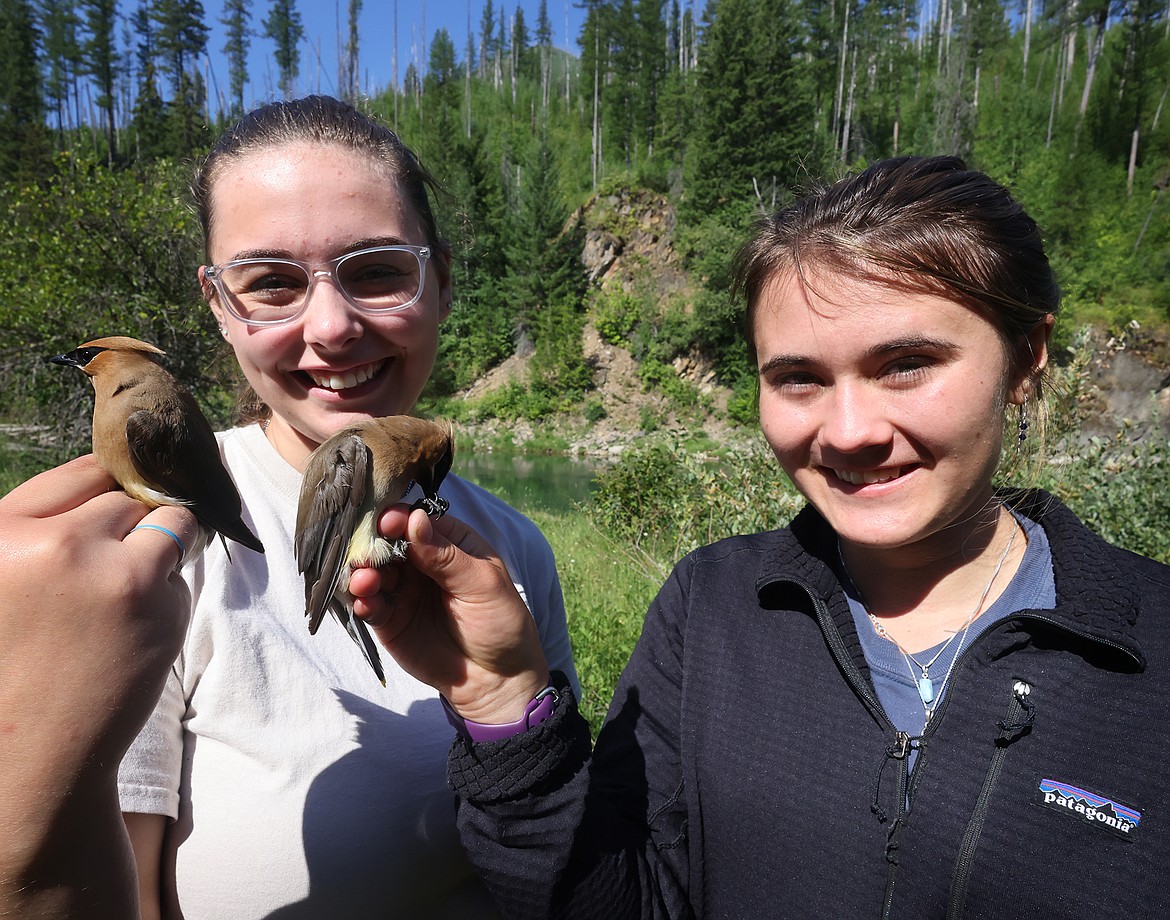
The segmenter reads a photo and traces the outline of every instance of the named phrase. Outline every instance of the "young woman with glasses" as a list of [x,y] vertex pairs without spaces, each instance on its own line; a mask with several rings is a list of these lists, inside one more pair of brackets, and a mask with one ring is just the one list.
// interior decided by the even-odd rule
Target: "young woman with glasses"
[[[138,864],[143,916],[200,918],[359,917],[476,918],[491,915],[491,903],[460,848],[444,772],[452,731],[437,693],[388,661],[384,688],[344,630],[329,622],[311,637],[306,626],[304,585],[292,553],[301,472],[312,449],[346,425],[368,418],[410,413],[435,363],[441,324],[452,307],[450,252],[438,232],[430,200],[433,180],[395,134],[347,104],[320,96],[258,108],[224,134],[198,170],[192,189],[204,232],[206,264],[198,270],[205,296],[251,388],[243,425],[220,434],[221,453],[242,494],[247,521],[265,545],[266,555],[217,544],[185,570],[193,596],[192,625],[156,710],[121,765],[119,793]],[[501,552],[500,577],[525,601],[535,642],[558,667],[573,673],[561,594],[549,545],[527,519],[480,489],[450,474],[441,485],[453,525],[472,527]]]
[[[741,253],[736,272],[758,371],[762,430],[781,466],[809,503],[786,529],[723,540],[682,560],[651,607],[594,750],[565,678],[538,657],[523,609],[502,583],[493,601],[484,587],[494,577],[484,561],[464,560],[483,575],[451,577],[458,535],[399,505],[382,517],[383,533],[411,539],[410,564],[365,581],[367,621],[390,650],[442,693],[455,713],[480,722],[507,722],[535,706],[546,719],[526,732],[487,743],[465,730],[452,749],[449,768],[463,841],[508,918],[1078,918],[1168,914],[1170,735],[1163,716],[1170,687],[1170,569],[1104,543],[1050,494],[994,487],[1002,444],[1030,443],[1059,295],[1036,225],[1004,188],[952,157],[881,161],[766,218]],[[422,617],[453,631],[457,644],[431,646],[428,658],[400,638]]]

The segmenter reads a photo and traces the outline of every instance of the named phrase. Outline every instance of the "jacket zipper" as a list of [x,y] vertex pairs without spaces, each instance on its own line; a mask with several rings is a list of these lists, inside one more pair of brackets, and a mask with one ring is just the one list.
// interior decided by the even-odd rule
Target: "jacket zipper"
[[1000,724],[1003,734],[996,744],[981,791],[963,837],[953,877],[950,902],[948,906],[947,920],[957,920],[963,913],[974,857],[985,822],[992,796],[1013,738],[1009,734],[1014,730],[1031,722],[1022,720],[1026,712],[1026,698],[1032,688],[1024,680],[1014,682],[1011,700],[1005,720]]
[[[788,579],[803,590],[813,604],[819,626],[835,659],[842,668],[849,683],[875,718],[895,735],[897,750],[902,752],[898,791],[897,813],[888,838],[887,855],[895,848],[906,814],[907,792],[912,799],[917,782],[909,782],[907,757],[911,736],[894,728],[878,700],[849,655],[836,626],[830,619],[827,604],[802,580]],[[997,744],[975,811],[965,833],[955,874],[947,920],[960,916],[964,905],[975,848],[985,820],[991,794],[1005,758],[1008,744]],[[1072,628],[1051,618],[1034,613],[1018,613],[990,624],[972,639],[952,666],[954,679],[958,679],[963,661],[975,646],[994,629],[1011,620],[1031,619],[1053,626],[1060,630],[1119,651],[1139,664],[1134,654],[1119,643]],[[953,692],[945,693],[919,737],[919,767],[927,747],[927,743],[939,726]],[[1012,725],[1026,708],[1023,699],[1031,689],[1027,682],[1016,681],[1005,725]],[[881,920],[890,920],[898,865],[896,860],[890,860]]]
[[890,859],[890,853],[897,848],[897,840],[907,813],[908,757],[912,736],[896,729],[890,721],[870,685],[865,681],[845,647],[835,624],[830,621],[827,604],[804,583],[793,580],[804,591],[813,604],[819,626],[832,654],[845,673],[847,680],[877,721],[895,735],[895,746],[889,749],[887,756],[899,760],[899,773],[897,785],[897,812],[887,836],[887,850],[888,870],[881,917],[886,920],[890,917],[898,865],[896,859]]

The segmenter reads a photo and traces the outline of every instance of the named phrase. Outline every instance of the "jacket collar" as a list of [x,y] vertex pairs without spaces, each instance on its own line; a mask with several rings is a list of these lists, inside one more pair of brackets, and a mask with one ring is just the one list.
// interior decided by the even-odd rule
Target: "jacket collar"
[[[1142,669],[1146,662],[1134,634],[1140,603],[1139,589],[1132,575],[1119,568],[1120,551],[1093,533],[1057,498],[1040,490],[1003,490],[999,497],[1017,512],[1041,524],[1051,545],[1057,601],[1056,609],[1037,614],[1046,621],[1078,637],[1121,651]],[[786,587],[797,584],[828,605],[829,613],[844,636],[856,642],[850,614],[835,571],[838,538],[826,521],[811,505],[807,505],[786,529],[777,533],[774,547],[761,564],[756,585],[761,605],[775,608]]]

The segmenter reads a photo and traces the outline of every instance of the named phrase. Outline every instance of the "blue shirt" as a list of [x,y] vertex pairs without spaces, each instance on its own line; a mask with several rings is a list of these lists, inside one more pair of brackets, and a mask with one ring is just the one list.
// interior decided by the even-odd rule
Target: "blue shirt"
[[[973,621],[965,636],[952,642],[929,669],[935,695],[934,708],[945,691],[945,681],[951,664],[989,625],[1021,609],[1053,609],[1056,597],[1050,545],[1042,527],[1030,519],[1014,515],[1028,539],[1024,557],[1011,581],[1000,597]],[[912,736],[921,736],[926,724],[926,713],[917,683],[921,668],[907,661],[895,643],[878,635],[850,579],[846,576],[842,580],[875,690],[884,710],[896,729]],[[915,653],[913,657],[923,664],[931,662],[945,643],[940,643],[934,647]]]

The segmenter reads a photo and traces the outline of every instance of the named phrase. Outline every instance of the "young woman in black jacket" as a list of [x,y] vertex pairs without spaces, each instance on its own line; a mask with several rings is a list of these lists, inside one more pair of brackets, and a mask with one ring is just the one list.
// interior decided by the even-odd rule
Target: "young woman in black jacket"
[[1170,575],[1167,568],[1103,543],[1050,495],[993,486],[1002,447],[1034,433],[1059,293],[1034,222],[1004,188],[953,158],[899,158],[819,190],[763,221],[739,255],[736,275],[759,372],[761,426],[779,462],[809,504],[785,530],[723,540],[682,560],[653,604],[594,749],[562,675],[548,673],[525,608],[489,548],[457,522],[396,509],[382,519],[385,533],[411,539],[409,566],[356,579],[366,614],[388,650],[443,693],[458,731],[449,766],[464,843],[507,917],[686,918],[810,917],[991,918],[1165,916],[1170,905],[1170,782],[1166,781]]

